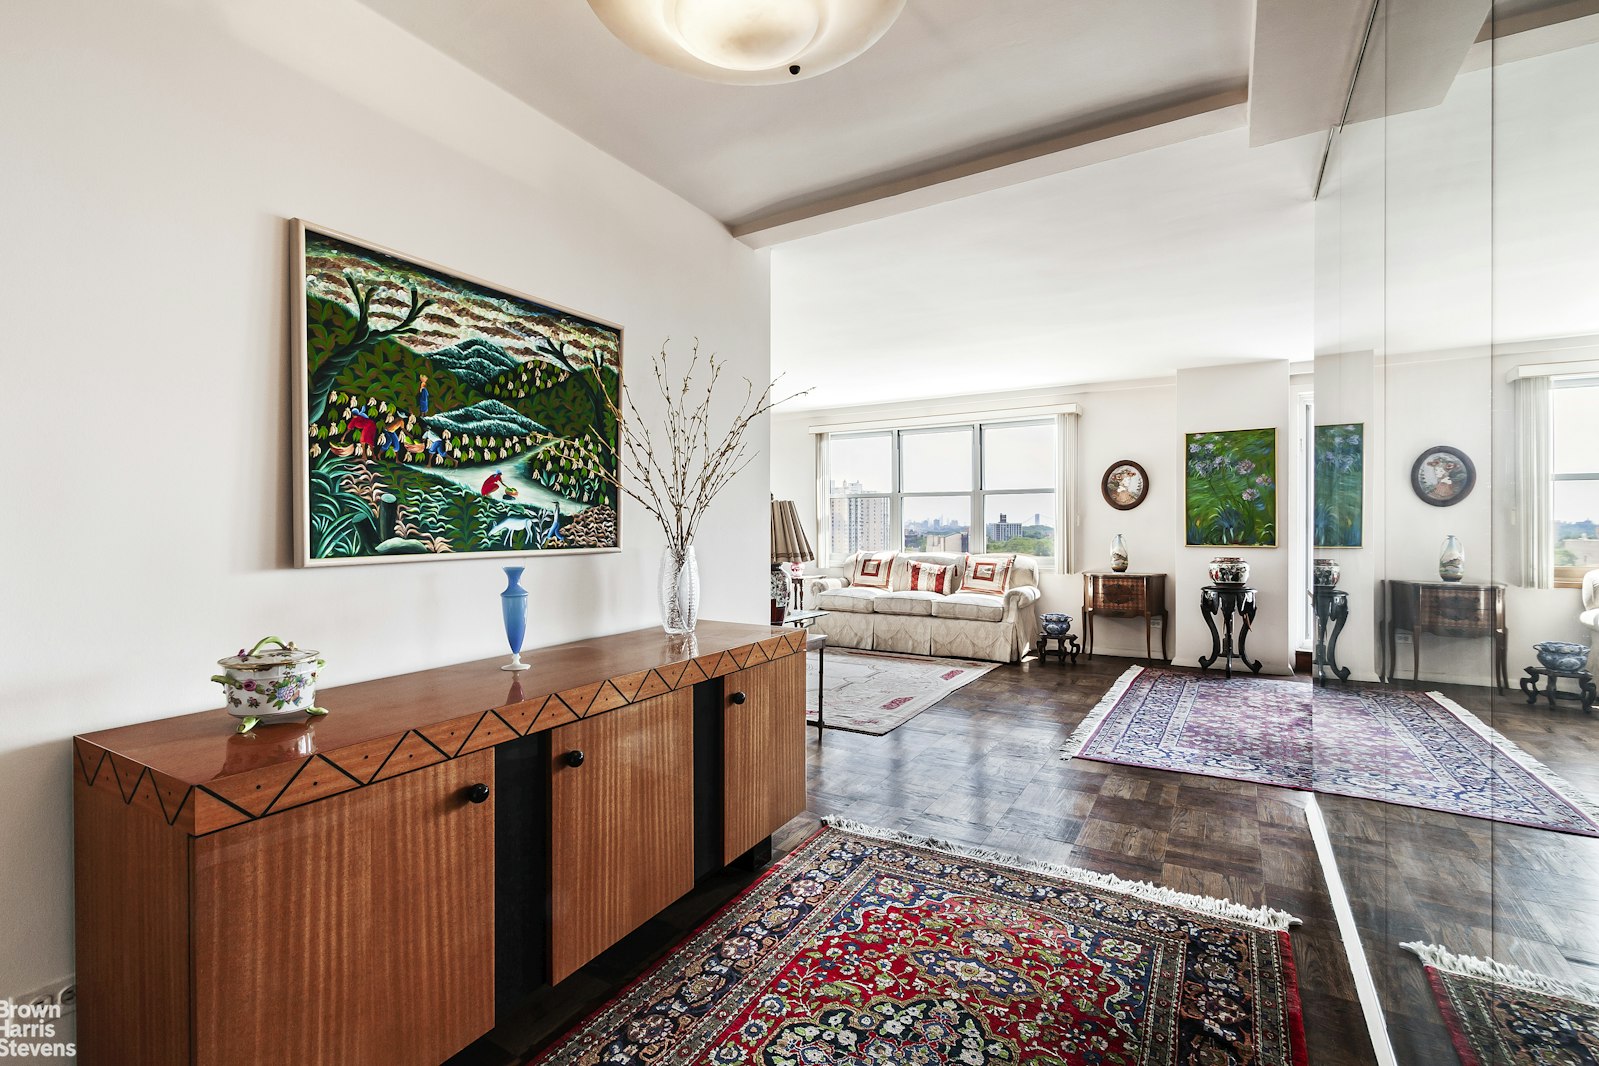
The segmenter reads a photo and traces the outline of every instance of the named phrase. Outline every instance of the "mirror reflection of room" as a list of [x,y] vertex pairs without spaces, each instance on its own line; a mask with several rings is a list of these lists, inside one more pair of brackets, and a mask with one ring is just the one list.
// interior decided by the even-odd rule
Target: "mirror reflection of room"
[[[1336,767],[1388,794],[1382,803],[1327,794],[1319,797],[1384,1020],[1377,1048],[1402,1063],[1589,1061],[1599,1040],[1599,738],[1593,732],[1595,626],[1599,613],[1599,200],[1599,19],[1570,5],[1499,4],[1449,50],[1443,28],[1468,6],[1382,0],[1375,12],[1345,121],[1333,137],[1318,206],[1314,602],[1342,624],[1334,647],[1318,642],[1314,722],[1318,781]],[[1363,708],[1386,723],[1381,730],[1355,715]]]

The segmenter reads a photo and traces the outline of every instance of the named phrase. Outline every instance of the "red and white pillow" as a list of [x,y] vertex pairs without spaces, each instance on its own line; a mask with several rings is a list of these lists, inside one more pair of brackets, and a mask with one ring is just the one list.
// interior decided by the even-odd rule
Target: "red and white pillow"
[[856,575],[852,583],[855,587],[866,588],[888,589],[891,571],[897,552],[877,552],[863,554],[858,562]]
[[955,590],[957,575],[956,568],[953,564],[941,565],[916,561],[909,562],[910,590],[936,593],[947,595]]
[[1001,596],[1006,592],[1015,561],[1016,555],[976,555],[966,554],[966,568],[961,588],[962,592],[970,592]]

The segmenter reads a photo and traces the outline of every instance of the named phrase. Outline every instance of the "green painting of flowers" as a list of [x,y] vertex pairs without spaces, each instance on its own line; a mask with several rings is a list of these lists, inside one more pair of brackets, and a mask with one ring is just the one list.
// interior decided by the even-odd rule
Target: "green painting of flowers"
[[1276,480],[1276,429],[1261,429],[1187,434],[1185,456],[1187,545],[1274,546],[1276,542],[1277,491]]
[[1316,425],[1314,433],[1314,528],[1316,547],[1358,547],[1362,545],[1363,503],[1363,423]]

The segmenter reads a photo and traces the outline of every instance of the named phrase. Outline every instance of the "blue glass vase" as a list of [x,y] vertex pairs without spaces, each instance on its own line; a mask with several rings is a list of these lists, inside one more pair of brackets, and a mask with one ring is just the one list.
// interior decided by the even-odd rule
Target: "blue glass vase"
[[502,612],[507,638],[511,652],[511,660],[500,669],[508,671],[519,671],[527,669],[528,665],[521,660],[520,653],[526,633],[526,614],[528,593],[519,583],[525,568],[518,566],[507,566],[503,568],[508,580],[507,586],[501,594]]

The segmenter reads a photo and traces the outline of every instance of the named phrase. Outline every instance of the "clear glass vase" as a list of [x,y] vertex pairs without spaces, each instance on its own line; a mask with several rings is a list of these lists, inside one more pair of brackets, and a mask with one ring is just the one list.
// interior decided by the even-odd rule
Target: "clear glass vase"
[[699,578],[694,546],[690,545],[680,552],[669,547],[663,551],[660,567],[660,598],[662,623],[666,634],[691,634],[696,626],[699,603]]

